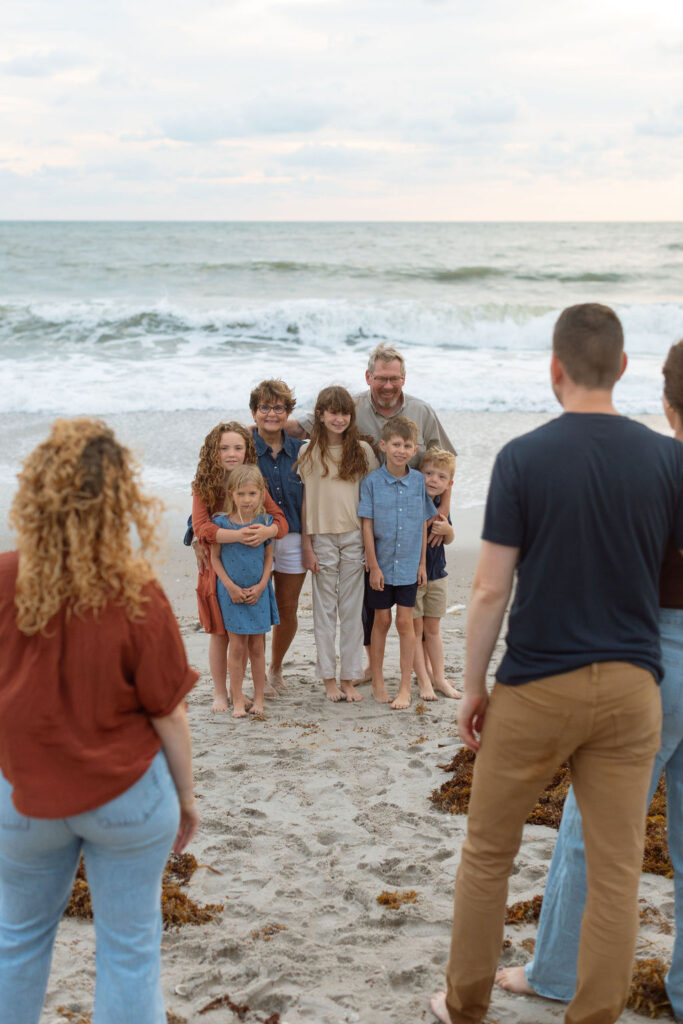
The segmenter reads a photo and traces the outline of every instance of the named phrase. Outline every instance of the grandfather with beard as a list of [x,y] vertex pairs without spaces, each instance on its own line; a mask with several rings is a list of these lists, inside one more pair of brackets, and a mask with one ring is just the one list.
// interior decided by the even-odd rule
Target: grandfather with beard
[[[384,423],[396,416],[402,416],[414,421],[418,430],[418,449],[410,464],[416,468],[422,455],[427,448],[436,446],[456,454],[453,446],[432,407],[426,402],[403,392],[406,372],[404,359],[395,347],[381,343],[371,352],[365,377],[369,390],[361,393],[356,397],[356,417],[359,431],[370,436],[379,444]],[[313,413],[304,413],[299,418],[289,420],[286,427],[287,433],[296,437],[307,437],[313,424]]]

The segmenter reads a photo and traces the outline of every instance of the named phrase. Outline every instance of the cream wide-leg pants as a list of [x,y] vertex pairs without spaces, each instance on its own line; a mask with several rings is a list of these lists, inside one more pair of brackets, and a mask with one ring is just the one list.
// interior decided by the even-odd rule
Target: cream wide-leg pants
[[319,572],[312,575],[312,599],[315,639],[317,651],[316,675],[321,679],[336,679],[336,656],[335,647],[337,619],[340,625],[340,678],[352,680],[362,676],[363,631],[361,615],[364,587],[364,550],[361,531],[356,530],[345,533],[312,535],[312,545],[319,564]]

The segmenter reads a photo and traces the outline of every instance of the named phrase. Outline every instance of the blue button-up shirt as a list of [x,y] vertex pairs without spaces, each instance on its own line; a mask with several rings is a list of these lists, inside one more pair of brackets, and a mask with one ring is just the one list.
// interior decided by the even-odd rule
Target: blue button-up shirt
[[283,511],[288,523],[290,533],[301,533],[301,510],[303,495],[303,483],[293,467],[298,458],[300,448],[304,441],[284,434],[283,446],[274,459],[271,447],[254,431],[253,438],[256,449],[259,468],[266,482],[270,495]]
[[384,466],[372,473],[361,482],[358,516],[372,519],[377,561],[387,584],[398,586],[411,585],[416,583],[422,547],[423,523],[436,514],[436,507],[426,493],[423,474],[411,468],[403,478],[394,477]]

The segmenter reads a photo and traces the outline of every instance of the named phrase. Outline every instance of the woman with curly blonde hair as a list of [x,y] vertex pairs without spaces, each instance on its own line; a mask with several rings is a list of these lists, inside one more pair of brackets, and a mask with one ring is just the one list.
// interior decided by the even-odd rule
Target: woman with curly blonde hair
[[[192,524],[196,541],[194,546],[199,571],[197,587],[198,614],[200,623],[209,635],[209,665],[214,688],[213,713],[228,710],[227,673],[228,634],[223,622],[216,591],[216,574],[211,562],[211,545],[238,542],[256,548],[270,538],[282,538],[289,530],[285,514],[267,493],[264,511],[274,519],[271,525],[254,524],[235,530],[220,528],[211,518],[224,511],[228,478],[232,469],[241,464],[257,464],[257,456],[251,433],[241,424],[235,421],[218,423],[207,435],[200,450],[198,466],[192,486],[193,497]],[[273,695],[273,691],[266,690],[267,695]]]
[[[9,518],[17,536],[17,550],[0,554],[0,913],[0,1002],[4,1024],[37,1024],[44,999],[56,930],[70,895],[80,856],[84,857],[93,903],[97,945],[94,1022],[161,1024],[165,1019],[160,983],[161,877],[171,847],[179,853],[195,834],[198,818],[193,793],[190,739],[184,700],[198,675],[189,667],[174,615],[148,561],[158,523],[160,504],[142,494],[134,461],[104,422],[81,419],[55,421],[50,436],[26,458]],[[131,528],[136,530],[140,545],[133,547]]]

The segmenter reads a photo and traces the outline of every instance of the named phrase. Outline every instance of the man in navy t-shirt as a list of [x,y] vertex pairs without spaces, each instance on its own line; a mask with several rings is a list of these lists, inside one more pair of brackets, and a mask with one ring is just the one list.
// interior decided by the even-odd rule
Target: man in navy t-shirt
[[[659,570],[669,537],[683,550],[683,446],[619,415],[612,404],[612,388],[626,368],[621,324],[613,310],[594,303],[566,309],[555,324],[550,374],[553,388],[565,414],[506,445],[496,459],[487,501],[482,546],[468,611],[466,668],[458,731],[465,744],[478,753],[468,817],[468,829],[456,880],[453,930],[446,991],[433,997],[430,1006],[444,1024],[474,1024],[485,1017],[502,942],[508,877],[522,837],[523,822],[562,760],[570,760],[574,788],[583,821],[588,877],[588,899],[582,925],[577,990],[565,1017],[566,1024],[611,1024],[619,1017],[629,990],[638,923],[637,894],[643,848],[647,789],[660,735],[661,709],[657,685],[662,674],[657,623]],[[485,677],[517,570],[517,584],[510,612],[506,648],[490,698]]]

